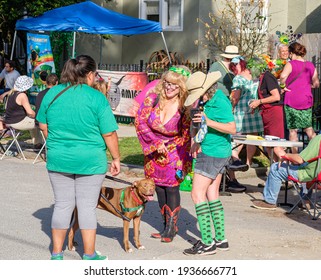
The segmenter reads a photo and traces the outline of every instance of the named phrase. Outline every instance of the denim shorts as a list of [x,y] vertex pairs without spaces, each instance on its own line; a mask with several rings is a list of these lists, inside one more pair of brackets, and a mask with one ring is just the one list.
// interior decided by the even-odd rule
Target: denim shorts
[[194,169],[194,173],[196,173],[212,179],[215,180],[218,174],[223,174],[225,170],[226,166],[228,166],[230,158],[231,157],[223,158],[219,158],[208,156],[203,153],[198,153]]

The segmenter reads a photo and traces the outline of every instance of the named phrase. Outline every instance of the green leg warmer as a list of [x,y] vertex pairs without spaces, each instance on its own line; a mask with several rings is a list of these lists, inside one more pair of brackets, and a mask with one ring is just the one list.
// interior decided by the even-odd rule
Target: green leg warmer
[[196,213],[200,229],[203,244],[210,245],[213,241],[211,226],[211,215],[209,207],[207,202],[202,202],[200,203],[195,205]]
[[218,198],[217,200],[211,201],[209,203],[209,207],[213,222],[215,231],[215,239],[219,241],[224,240],[225,238],[225,225],[224,210],[221,202]]

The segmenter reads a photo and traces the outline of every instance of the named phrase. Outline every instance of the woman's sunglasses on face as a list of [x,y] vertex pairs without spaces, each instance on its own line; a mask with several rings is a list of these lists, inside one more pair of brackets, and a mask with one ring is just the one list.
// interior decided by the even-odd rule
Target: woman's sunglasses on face
[[179,87],[179,85],[177,84],[172,83],[165,80],[164,79],[163,85],[164,83],[164,87],[169,87],[173,89],[175,89]]

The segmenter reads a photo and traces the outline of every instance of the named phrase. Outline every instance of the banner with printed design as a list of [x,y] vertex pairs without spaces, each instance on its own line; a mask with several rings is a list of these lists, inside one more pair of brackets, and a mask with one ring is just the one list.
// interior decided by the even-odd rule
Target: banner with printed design
[[30,89],[31,95],[37,95],[38,92],[46,88],[45,81],[42,81],[41,78],[45,72],[48,74],[55,73],[55,67],[54,62],[53,55],[50,42],[50,38],[48,35],[27,33],[27,57],[28,55],[27,70],[28,75],[34,79],[34,86]]
[[109,102],[114,114],[116,115],[134,117],[137,110],[137,103],[134,98],[144,89],[148,82],[148,78],[146,72],[121,72],[102,70],[98,70],[99,75],[108,83],[108,78],[111,78],[111,87],[107,95]]

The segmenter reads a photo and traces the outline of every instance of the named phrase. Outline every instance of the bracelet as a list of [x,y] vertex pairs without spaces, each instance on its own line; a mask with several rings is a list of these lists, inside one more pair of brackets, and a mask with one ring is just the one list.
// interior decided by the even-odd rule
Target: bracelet
[[279,85],[281,89],[283,89],[287,86],[285,84],[281,84]]
[[264,104],[262,103],[262,99],[260,99],[260,105]]

